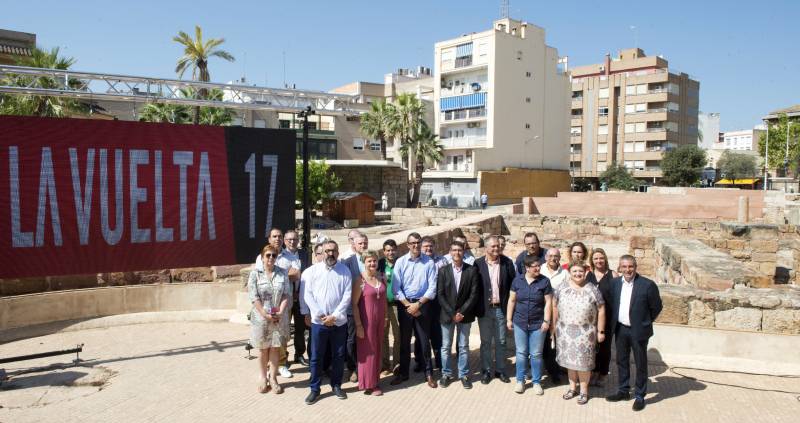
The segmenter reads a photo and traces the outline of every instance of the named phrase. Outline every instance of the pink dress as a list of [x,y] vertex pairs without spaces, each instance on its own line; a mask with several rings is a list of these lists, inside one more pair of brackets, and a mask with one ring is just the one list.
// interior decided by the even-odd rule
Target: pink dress
[[382,344],[384,333],[385,314],[387,305],[386,296],[386,286],[383,282],[376,288],[364,282],[361,298],[358,303],[360,317],[364,332],[364,338],[357,338],[358,384],[359,390],[374,389],[378,387],[382,361]]

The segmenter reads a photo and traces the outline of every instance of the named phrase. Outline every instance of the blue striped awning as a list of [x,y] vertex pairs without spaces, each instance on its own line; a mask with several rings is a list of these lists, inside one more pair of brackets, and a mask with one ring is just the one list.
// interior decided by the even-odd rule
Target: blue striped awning
[[469,43],[461,44],[456,46],[456,58],[460,57],[471,56],[473,51],[473,43],[471,42]]
[[485,106],[487,93],[485,92],[480,92],[467,95],[440,98],[440,107],[441,111],[445,111],[461,109],[474,108]]

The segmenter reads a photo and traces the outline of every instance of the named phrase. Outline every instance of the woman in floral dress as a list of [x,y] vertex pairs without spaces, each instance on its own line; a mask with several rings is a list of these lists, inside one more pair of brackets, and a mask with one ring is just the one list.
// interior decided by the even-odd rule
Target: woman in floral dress
[[253,306],[251,318],[251,338],[250,342],[253,347],[260,350],[260,371],[259,392],[265,393],[274,388],[276,394],[282,393],[283,389],[278,383],[276,377],[278,366],[280,348],[289,335],[289,325],[288,306],[291,302],[292,285],[286,273],[274,265],[280,252],[269,244],[262,251],[263,268],[257,268],[251,271],[248,281],[248,288],[249,298]]
[[571,262],[569,266],[570,278],[558,286],[554,292],[554,321],[557,352],[556,360],[558,364],[567,369],[570,387],[563,397],[566,401],[578,395],[578,404],[584,405],[588,400],[588,387],[591,373],[595,365],[595,350],[597,343],[605,340],[605,307],[602,295],[595,285],[587,283],[585,264],[581,262]]

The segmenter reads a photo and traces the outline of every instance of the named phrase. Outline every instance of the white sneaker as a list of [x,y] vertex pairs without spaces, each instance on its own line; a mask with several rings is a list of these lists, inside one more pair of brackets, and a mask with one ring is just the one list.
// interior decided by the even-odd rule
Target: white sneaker
[[517,382],[516,386],[515,387],[514,392],[520,394],[524,393],[525,389],[525,384],[522,382]]
[[279,374],[284,378],[292,378],[293,376],[292,372],[285,366],[280,366],[278,370]]
[[533,384],[533,390],[536,395],[543,395],[543,389],[540,384]]

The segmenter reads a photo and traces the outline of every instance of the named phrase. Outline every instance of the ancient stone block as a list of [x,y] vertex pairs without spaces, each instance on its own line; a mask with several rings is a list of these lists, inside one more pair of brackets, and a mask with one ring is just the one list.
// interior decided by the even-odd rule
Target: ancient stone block
[[47,291],[48,287],[47,278],[24,278],[22,279],[4,279],[0,280],[0,296],[4,296],[21,295]]
[[776,225],[759,224],[755,224],[750,226],[749,235],[750,239],[755,240],[776,240],[778,236],[778,229]]
[[730,239],[725,241],[725,248],[729,249],[730,250],[744,250],[746,247],[746,241],[741,239]]
[[63,290],[87,288],[91,288],[99,286],[98,281],[98,274],[92,274],[90,275],[79,275],[57,276],[51,276],[47,278],[49,282],[50,290]]
[[754,251],[758,251],[764,253],[776,253],[778,250],[778,242],[776,238],[772,240],[755,240],[750,242],[750,248]]
[[713,308],[704,302],[696,299],[689,302],[689,312],[688,323],[690,326],[711,327],[715,327],[715,317]]
[[686,297],[666,292],[662,292],[661,295],[663,305],[663,309],[657,318],[656,323],[686,324],[688,321],[689,307]]
[[635,249],[643,249],[645,250],[649,249],[653,249],[654,247],[655,238],[648,236],[632,236],[630,240],[630,248]]
[[729,310],[715,312],[715,327],[722,329],[757,331],[761,331],[762,310],[754,308],[737,307]]
[[796,335],[800,334],[800,310],[786,309],[777,309],[773,310],[763,310],[762,329],[763,332],[786,334],[792,334]]
[[605,226],[611,228],[618,227],[622,226],[622,222],[620,220],[614,219],[609,219],[605,221]]
[[673,224],[673,228],[678,229],[688,229],[689,227],[689,225],[688,221],[682,221],[678,220],[680,221],[675,221]]
[[171,276],[173,281],[178,282],[210,282],[214,281],[213,269],[210,267],[195,267],[191,268],[171,269]]

